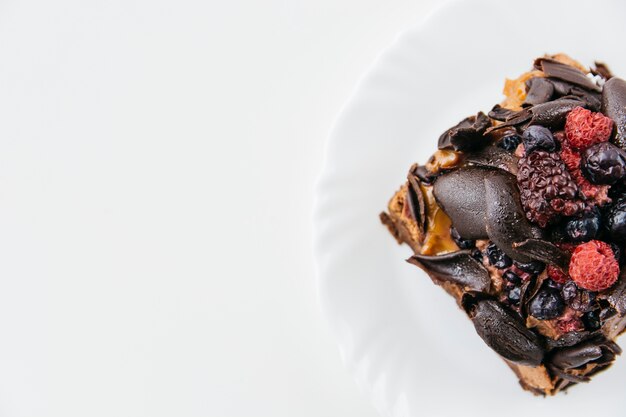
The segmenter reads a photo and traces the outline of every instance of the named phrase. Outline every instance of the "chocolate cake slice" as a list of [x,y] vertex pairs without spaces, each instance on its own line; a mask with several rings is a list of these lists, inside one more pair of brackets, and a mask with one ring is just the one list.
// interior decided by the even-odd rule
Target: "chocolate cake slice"
[[480,112],[466,118],[439,136],[438,149],[425,165],[414,164],[409,170],[407,179],[379,217],[399,243],[409,244],[415,254],[407,261],[424,270],[434,282],[453,296],[486,344],[501,356],[517,376],[523,388],[539,395],[553,395],[576,384],[589,381],[593,375],[609,367],[621,350],[614,340],[626,328],[626,273],[624,247],[626,240],[626,81],[613,76],[606,65],[598,62],[591,70],[563,54],[536,58],[532,69],[514,80],[505,80],[505,100],[486,113]]

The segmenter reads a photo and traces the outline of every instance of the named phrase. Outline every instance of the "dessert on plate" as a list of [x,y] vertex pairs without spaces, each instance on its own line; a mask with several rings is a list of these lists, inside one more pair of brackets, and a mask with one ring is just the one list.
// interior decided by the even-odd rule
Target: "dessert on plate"
[[536,58],[532,69],[513,80],[506,80],[504,88],[505,99],[486,114],[482,112],[467,117],[440,135],[436,153],[423,165],[413,164],[402,187],[394,194],[380,218],[398,242],[409,245],[415,254],[407,260],[425,271],[436,284],[446,289],[472,321],[478,334],[515,372],[523,388],[539,395],[551,395],[592,378],[597,373],[608,368],[622,351],[614,341],[626,325],[626,81],[612,75],[607,66],[598,62],[590,69],[564,54]]

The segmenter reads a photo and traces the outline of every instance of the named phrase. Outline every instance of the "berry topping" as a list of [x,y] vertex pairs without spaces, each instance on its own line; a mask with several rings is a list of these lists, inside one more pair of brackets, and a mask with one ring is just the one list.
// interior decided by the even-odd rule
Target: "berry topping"
[[589,241],[595,238],[600,228],[601,218],[599,210],[593,209],[579,217],[569,220],[565,225],[565,232],[568,239],[575,242]]
[[567,115],[566,119],[565,130],[567,139],[570,145],[576,149],[583,150],[597,143],[606,142],[609,140],[613,129],[613,121],[601,113],[595,113],[580,107],[576,107]]
[[584,330],[583,324],[580,319],[574,316],[562,318],[557,321],[557,326],[560,332],[565,333],[576,331],[580,331]]
[[561,290],[561,294],[564,301],[568,303],[576,297],[578,293],[578,288],[574,282],[570,280],[566,282],[563,286]]
[[605,215],[605,227],[611,239],[617,241],[622,242],[626,240],[626,198],[618,200],[613,206],[611,206]]
[[517,177],[522,205],[528,219],[542,227],[554,222],[562,215],[573,216],[581,212],[584,208],[584,203],[577,198],[578,188],[572,179],[563,162],[557,153],[549,153],[545,151],[535,151],[520,159]]
[[548,265],[547,268],[547,274],[549,278],[555,282],[560,284],[564,284],[569,280],[569,276],[560,269],[557,267],[553,265]]
[[512,271],[508,270],[509,271],[504,272],[503,277],[505,280],[514,285],[520,285],[522,281],[522,279],[516,274]]
[[532,316],[540,320],[548,320],[556,318],[563,312],[565,306],[558,290],[547,287],[540,290],[537,294],[531,301],[529,307],[529,311]]
[[614,253],[610,245],[604,242],[596,240],[593,240],[579,245],[573,252],[569,267],[569,274],[578,287],[593,291],[602,291],[612,286],[617,280],[619,273],[619,266]]
[[520,300],[521,296],[521,288],[519,287],[514,287],[508,292],[507,297],[508,301],[512,304],[518,304]]
[[475,247],[475,240],[463,239],[459,234],[457,230],[453,227],[451,227],[450,230],[450,235],[454,241],[458,246],[461,249],[470,249]]
[[491,265],[499,269],[503,269],[508,267],[512,265],[512,259],[499,249],[495,244],[491,243],[486,249],[486,254]]
[[[587,201],[592,201],[601,206],[610,200],[608,197],[609,186],[605,185],[596,185],[591,183],[583,174],[581,170],[581,156],[579,152],[571,148],[564,139],[561,142],[561,150],[559,154],[565,164],[573,179],[578,186],[581,193]],[[558,139],[561,135],[557,133],[555,136]]]
[[604,142],[592,146],[585,150],[582,155],[582,167],[588,179],[595,184],[612,184],[623,179],[626,175],[626,152],[609,142]]
[[499,146],[504,149],[511,152],[515,151],[520,143],[521,143],[522,139],[519,135],[515,134],[511,134],[513,135],[509,135],[502,137],[502,139],[498,142],[498,146]]
[[588,291],[579,289],[574,297],[568,301],[568,305],[574,310],[582,312],[587,312],[593,310],[595,307],[596,293]]
[[536,150],[540,149],[552,152],[556,149],[556,145],[555,140],[550,130],[542,126],[533,125],[528,127],[523,133],[522,138],[526,154],[529,154]]
[[556,289],[560,291],[562,289],[563,285],[563,284],[557,282],[552,280],[553,279],[546,279],[544,282],[548,287]]

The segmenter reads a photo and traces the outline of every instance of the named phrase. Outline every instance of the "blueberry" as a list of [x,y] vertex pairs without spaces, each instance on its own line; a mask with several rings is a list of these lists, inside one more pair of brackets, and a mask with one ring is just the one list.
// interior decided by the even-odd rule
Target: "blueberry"
[[455,243],[459,246],[460,249],[470,249],[474,247],[475,247],[475,240],[473,240],[463,239],[459,234],[457,230],[453,227],[451,227],[450,230],[450,234]]
[[518,275],[513,272],[509,270],[505,272],[504,272],[503,276],[505,280],[512,284],[517,285],[521,284],[521,279]]
[[561,290],[561,295],[565,302],[568,302],[575,298],[578,292],[578,288],[574,282],[572,281],[567,281],[563,286]]
[[521,288],[519,287],[514,287],[508,292],[507,297],[508,301],[512,304],[518,304],[520,300],[521,296]]
[[556,143],[550,130],[542,126],[533,125],[528,127],[522,134],[522,138],[524,145],[526,155],[530,154],[533,150],[542,149],[551,152],[556,149]]
[[527,263],[523,263],[515,261],[514,264],[516,267],[523,271],[533,275],[539,275],[545,268],[545,263],[538,261],[534,260]]
[[576,242],[588,241],[594,239],[597,235],[600,229],[601,217],[599,210],[595,209],[577,218],[572,219],[567,222],[565,226],[565,232],[569,240]]
[[499,141],[498,146],[506,150],[511,152],[515,151],[519,144],[521,143],[522,139],[519,135],[515,134],[511,134],[513,135],[509,135],[505,136]]
[[587,178],[594,184],[612,184],[618,182],[626,177],[626,152],[609,142],[602,142],[594,145],[585,150],[582,155],[581,166]]
[[622,198],[616,202],[613,206],[611,206],[605,215],[604,222],[605,228],[608,232],[609,235],[612,240],[622,242],[626,240],[626,199]]
[[563,311],[565,306],[558,291],[551,288],[543,288],[538,293],[531,301],[529,307],[529,311],[532,316],[540,320],[549,320],[558,317]]
[[488,246],[486,250],[486,254],[488,258],[490,264],[499,269],[503,269],[508,267],[512,265],[512,259],[502,252],[496,245],[492,243]]
[[597,312],[595,311],[589,311],[582,316],[582,321],[585,326],[586,329],[591,331],[599,329],[601,327],[601,323]]

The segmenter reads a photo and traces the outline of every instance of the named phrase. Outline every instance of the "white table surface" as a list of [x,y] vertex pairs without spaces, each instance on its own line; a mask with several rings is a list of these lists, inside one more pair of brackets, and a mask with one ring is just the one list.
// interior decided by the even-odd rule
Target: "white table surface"
[[125,416],[305,417],[312,416],[370,417],[376,414],[343,369],[336,346],[319,314],[311,248],[311,209],[315,179],[321,167],[323,143],[335,117],[360,76],[400,31],[424,17],[436,0],[270,0],[204,1],[198,0],[28,1],[6,0],[0,3],[0,338],[0,416],[120,417]]

